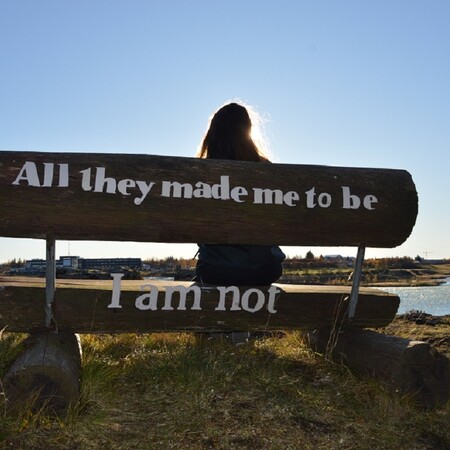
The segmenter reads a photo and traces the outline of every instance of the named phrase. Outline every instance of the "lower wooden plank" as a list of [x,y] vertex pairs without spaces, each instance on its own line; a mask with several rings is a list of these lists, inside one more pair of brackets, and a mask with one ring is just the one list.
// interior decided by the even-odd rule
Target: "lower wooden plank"
[[[171,331],[228,331],[298,329],[308,330],[340,324],[344,320],[350,293],[350,287],[309,286],[303,285],[274,285],[270,287],[250,287],[228,288],[202,287],[183,282],[165,282],[146,280],[120,282],[120,289],[113,290],[113,281],[69,280],[57,280],[54,311],[57,328],[80,333]],[[23,332],[41,329],[45,321],[45,289],[43,280],[30,279],[18,280],[0,278],[0,326],[8,331]],[[363,288],[360,293],[353,326],[360,327],[384,327],[393,320],[399,305],[399,297],[380,290]]]

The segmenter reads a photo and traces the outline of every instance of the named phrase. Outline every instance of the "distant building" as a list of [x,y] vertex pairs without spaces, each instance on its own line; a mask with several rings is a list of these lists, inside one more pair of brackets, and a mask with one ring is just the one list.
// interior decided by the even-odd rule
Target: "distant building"
[[23,273],[27,273],[36,274],[44,273],[46,269],[46,261],[42,259],[34,259],[30,260],[27,260],[23,269]]
[[344,259],[345,258],[341,255],[339,254],[334,254],[330,255],[325,255],[324,258],[326,260],[332,260],[336,261]]
[[443,264],[448,264],[448,260],[442,259],[422,259],[421,262],[427,264],[434,264],[438,265]]
[[334,254],[332,255],[326,255],[324,256],[324,260],[328,262],[337,264],[338,267],[352,267],[354,264],[356,258],[347,256],[345,257],[339,254]]
[[142,266],[142,260],[139,258],[98,258],[90,259],[80,258],[78,261],[79,268],[84,270],[93,269],[107,270],[124,268],[128,268],[137,270],[141,270]]
[[[56,262],[56,269],[91,270],[115,270],[127,268],[127,269],[140,270],[142,269],[142,260],[139,258],[81,258],[77,256],[61,256]],[[42,259],[33,259],[31,260],[26,260],[24,268],[20,272],[27,274],[43,274],[46,270],[46,260]]]
[[79,267],[79,261],[81,258],[77,256],[61,256],[56,264],[67,268],[78,269]]

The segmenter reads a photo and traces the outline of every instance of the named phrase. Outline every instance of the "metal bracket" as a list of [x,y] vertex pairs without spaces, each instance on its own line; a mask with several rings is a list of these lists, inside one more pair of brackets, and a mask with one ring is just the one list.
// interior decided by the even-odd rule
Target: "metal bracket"
[[361,277],[362,273],[362,267],[364,259],[365,251],[365,246],[360,244],[358,248],[357,256],[356,260],[355,267],[353,274],[353,280],[348,311],[348,319],[351,321],[355,315],[358,299],[359,290]]
[[47,235],[46,242],[46,293],[45,314],[46,318],[45,321],[45,325],[48,329],[52,326],[53,322],[53,309],[52,307],[55,295],[56,277],[55,243],[55,239],[52,235]]

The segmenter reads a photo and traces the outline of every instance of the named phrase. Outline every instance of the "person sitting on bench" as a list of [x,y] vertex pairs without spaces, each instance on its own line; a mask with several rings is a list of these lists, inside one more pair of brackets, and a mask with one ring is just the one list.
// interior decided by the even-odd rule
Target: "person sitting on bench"
[[[195,281],[208,284],[225,285],[269,285],[277,280],[282,274],[282,261],[286,258],[279,246],[237,245],[214,245],[200,243],[199,247]],[[248,109],[236,103],[229,103],[218,110],[213,116],[210,122],[209,128],[203,140],[197,157],[203,158],[248,161],[266,163],[270,162],[251,137],[252,124]]]

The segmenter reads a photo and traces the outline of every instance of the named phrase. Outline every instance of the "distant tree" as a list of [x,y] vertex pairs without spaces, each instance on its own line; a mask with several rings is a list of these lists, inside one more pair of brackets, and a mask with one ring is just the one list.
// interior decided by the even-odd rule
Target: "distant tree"
[[9,266],[13,268],[17,268],[22,267],[25,265],[25,260],[15,258],[10,261],[9,262]]
[[315,256],[314,255],[311,251],[308,251],[306,254],[306,255],[305,259],[308,260],[314,260]]

